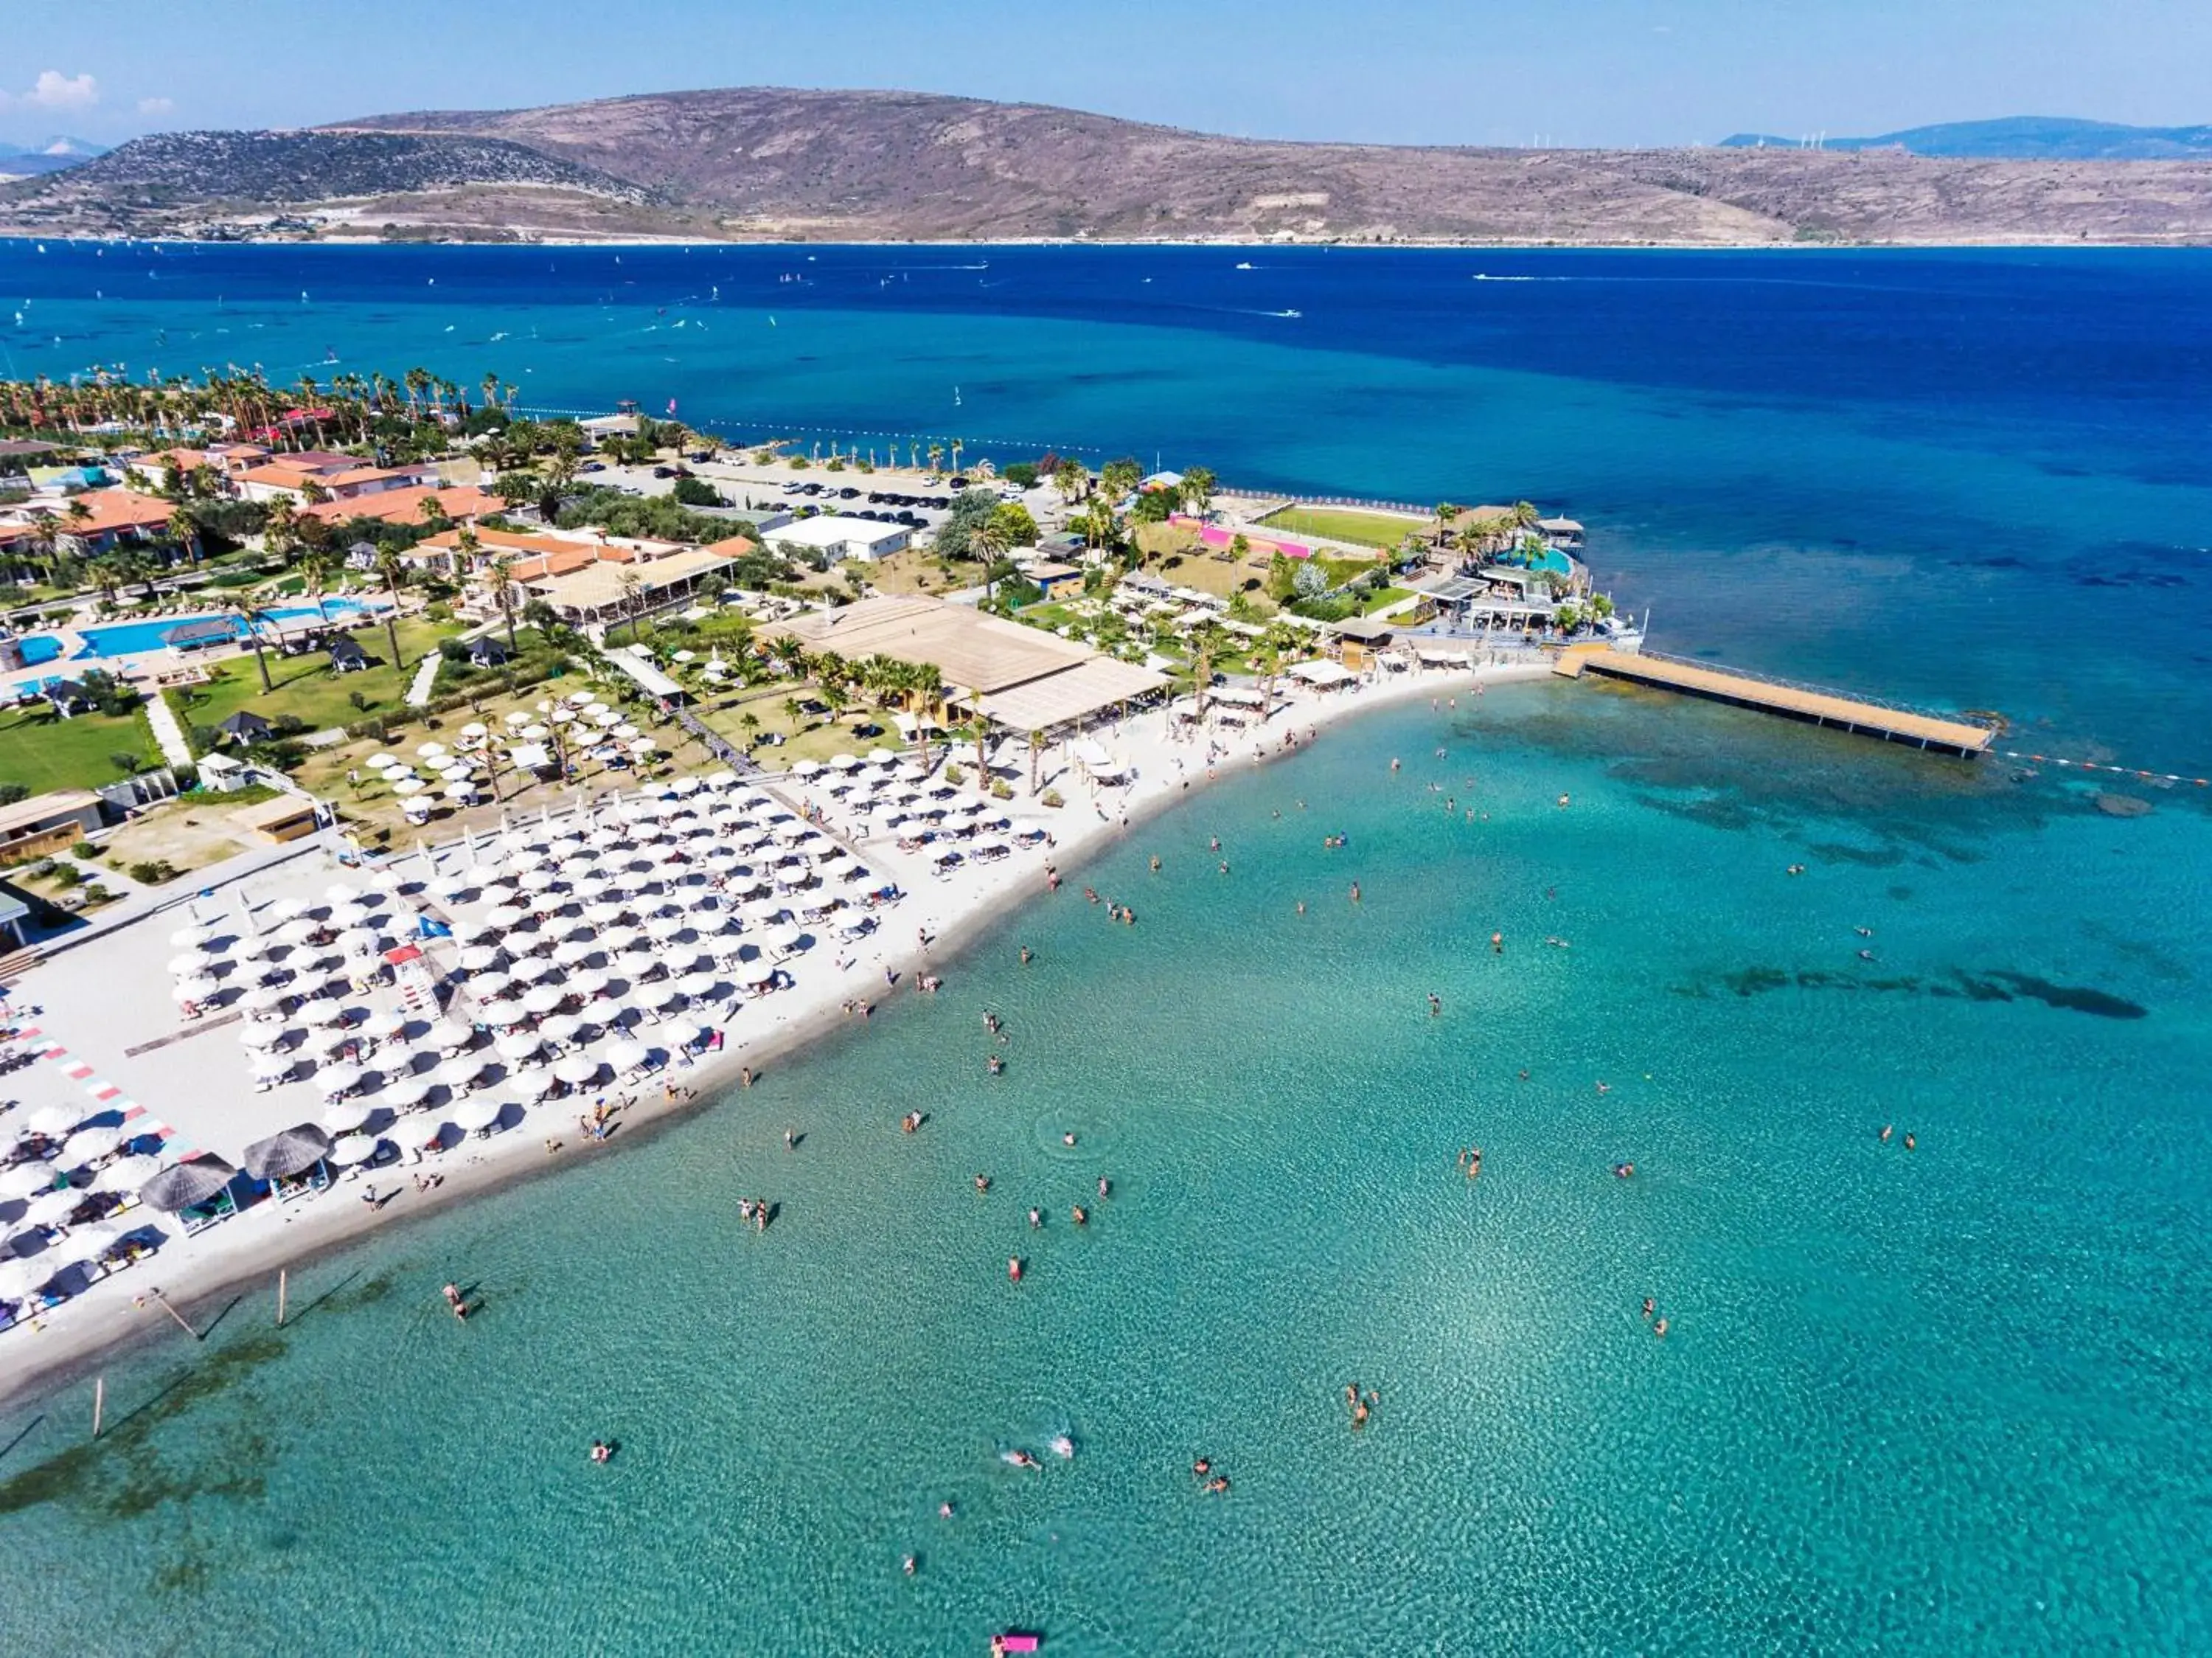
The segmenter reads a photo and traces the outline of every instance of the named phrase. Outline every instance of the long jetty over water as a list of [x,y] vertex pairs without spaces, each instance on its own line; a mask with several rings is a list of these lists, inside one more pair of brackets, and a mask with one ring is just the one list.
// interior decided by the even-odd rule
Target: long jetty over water
[[1554,672],[1577,680],[1588,672],[1677,692],[1968,759],[1986,752],[1995,736],[1992,728],[1959,718],[1942,716],[1855,699],[1839,694],[1781,683],[1645,653],[1632,654],[1600,648],[1566,650],[1554,665]]

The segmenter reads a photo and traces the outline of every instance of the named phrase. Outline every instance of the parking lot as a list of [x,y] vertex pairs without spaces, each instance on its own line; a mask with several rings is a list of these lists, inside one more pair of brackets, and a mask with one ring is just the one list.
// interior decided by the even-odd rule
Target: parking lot
[[[758,522],[783,514],[798,518],[834,513],[907,527],[922,540],[933,534],[961,490],[953,478],[935,478],[907,471],[828,472],[817,466],[800,472],[743,460],[719,460],[684,463],[684,471],[714,486],[730,503],[730,514]],[[640,495],[664,495],[672,491],[678,474],[672,466],[651,467],[605,464],[599,471],[586,472],[580,481],[627,490]],[[1026,506],[1042,528],[1055,526],[1065,515],[1064,503],[1048,484],[1021,491],[994,479],[960,479],[967,487],[988,490]]]

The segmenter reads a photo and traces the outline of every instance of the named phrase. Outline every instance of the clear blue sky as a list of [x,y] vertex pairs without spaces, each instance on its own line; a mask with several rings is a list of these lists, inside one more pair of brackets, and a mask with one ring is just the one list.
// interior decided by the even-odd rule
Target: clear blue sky
[[25,143],[64,132],[106,143],[155,128],[303,125],[409,108],[514,106],[690,87],[752,84],[899,88],[1064,104],[1129,117],[1247,135],[1410,142],[1644,145],[1709,142],[1739,130],[1860,135],[1929,122],[2015,113],[2069,114],[2159,125],[2212,120],[2212,0],[1113,0],[1073,9],[994,0],[934,7],[883,0],[617,0],[589,5],[521,0],[81,0],[58,5],[0,0],[0,139]]

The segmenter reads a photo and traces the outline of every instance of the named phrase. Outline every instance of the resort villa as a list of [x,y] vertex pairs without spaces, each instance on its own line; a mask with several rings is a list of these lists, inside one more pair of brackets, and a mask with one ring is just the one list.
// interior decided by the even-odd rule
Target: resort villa
[[534,600],[544,601],[562,620],[579,627],[601,626],[673,607],[693,597],[703,584],[755,547],[748,538],[736,537],[704,547],[647,539],[602,536],[590,532],[547,531],[528,533],[485,529],[471,532],[472,546],[465,546],[461,532],[454,528],[428,538],[409,552],[408,559],[462,581],[465,589],[456,612],[479,623],[502,615],[494,572],[504,560],[517,609]]
[[64,500],[36,498],[0,509],[0,562],[23,552],[38,537],[37,523],[41,514],[52,518],[61,535],[88,556],[108,550],[122,539],[148,540],[165,529],[175,508],[161,498],[121,486],[89,490]]

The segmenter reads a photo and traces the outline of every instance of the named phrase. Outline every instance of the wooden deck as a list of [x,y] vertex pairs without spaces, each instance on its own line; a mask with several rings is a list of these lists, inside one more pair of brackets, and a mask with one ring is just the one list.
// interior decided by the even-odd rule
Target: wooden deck
[[1576,679],[1589,672],[1698,696],[1970,759],[1989,749],[1994,733],[1983,726],[1856,701],[1842,697],[1646,655],[1601,649],[1569,649],[1554,665],[1555,673]]

